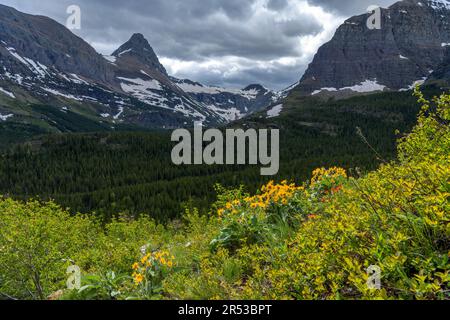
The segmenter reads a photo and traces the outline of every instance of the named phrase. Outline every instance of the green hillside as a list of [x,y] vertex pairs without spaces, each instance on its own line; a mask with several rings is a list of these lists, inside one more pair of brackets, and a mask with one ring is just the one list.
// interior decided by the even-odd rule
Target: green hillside
[[[433,105],[421,97],[422,109],[417,124],[410,134],[399,142],[397,159],[383,165],[379,169],[358,178],[349,177],[345,169],[333,167],[315,169],[311,177],[300,184],[283,181],[279,183],[270,182],[254,193],[248,194],[239,189],[227,190],[220,188],[217,200],[208,210],[209,215],[199,215],[196,209],[187,210],[183,221],[174,221],[163,226],[146,217],[135,219],[126,216],[104,225],[90,215],[73,216],[53,203],[21,202],[0,198],[0,299],[154,300],[158,299],[295,300],[404,300],[450,300],[450,183],[450,96],[443,95]],[[67,289],[68,267],[80,271],[80,288]]]
[[[144,213],[162,221],[180,216],[186,203],[206,210],[215,198],[213,187],[217,182],[229,187],[243,185],[250,193],[269,180],[260,176],[259,166],[171,166],[170,153],[173,146],[168,133],[130,132],[103,132],[105,133],[61,134],[41,136],[11,149],[0,158],[0,193],[18,199],[40,198],[44,200],[53,199],[64,207],[70,207],[72,212],[96,212],[98,216],[108,220],[116,214],[125,212],[132,216]],[[266,114],[257,114],[236,124],[245,127],[264,127],[279,128],[281,135],[281,169],[275,180],[289,179],[298,182],[304,181],[314,168],[335,165],[350,169],[360,168],[352,174],[375,169],[383,162],[395,158],[396,129],[403,133],[409,132],[413,125],[419,108],[411,92],[378,94],[356,97],[344,100],[324,100],[300,97],[294,91],[284,103],[284,111],[279,118],[266,119]],[[57,111],[42,107],[49,117],[57,116],[59,125],[66,131],[102,131],[103,128],[85,121],[75,127],[76,115],[71,113],[62,115]],[[18,128],[8,128],[12,136],[14,132]],[[436,92],[430,89],[428,94]],[[29,136],[37,132],[30,131]]]

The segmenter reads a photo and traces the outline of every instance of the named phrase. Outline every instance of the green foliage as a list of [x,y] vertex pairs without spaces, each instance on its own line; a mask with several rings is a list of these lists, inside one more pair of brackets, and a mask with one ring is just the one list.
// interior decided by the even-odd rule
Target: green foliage
[[116,300],[123,297],[123,293],[126,289],[126,284],[130,277],[129,275],[118,276],[114,271],[109,271],[105,274],[95,275],[89,275],[82,278],[82,287],[79,289],[68,290],[66,294],[61,297],[64,300]]
[[33,200],[24,204],[7,199],[2,199],[0,204],[0,292],[9,294],[7,296],[38,299],[43,299],[64,285],[66,280],[66,270],[80,255],[82,250],[89,250],[96,241],[100,230],[92,220],[80,216],[72,217],[54,204],[50,203],[44,206]]
[[[170,154],[173,146],[167,133],[109,132],[88,134],[63,134],[41,137],[14,148],[0,157],[0,193],[22,201],[39,196],[44,201],[53,200],[74,213],[94,213],[106,223],[122,212],[137,218],[144,213],[161,222],[180,217],[183,212],[183,205],[189,203],[198,208],[204,215],[215,200],[211,187],[217,182],[230,189],[243,184],[247,191],[253,193],[269,179],[260,176],[259,166],[176,166],[171,164]],[[362,171],[374,170],[380,162],[380,158],[391,159],[395,157],[395,130],[408,133],[414,124],[418,110],[413,97],[408,93],[386,93],[341,100],[322,101],[314,98],[300,98],[294,93],[285,101],[285,112],[278,118],[266,119],[265,113],[245,120],[244,126],[279,128],[281,133],[281,168],[276,180],[288,179],[300,184],[318,167],[340,166],[346,168],[360,167]],[[103,130],[79,121],[72,112],[66,113],[46,107],[36,107],[50,118],[54,116],[63,131],[79,130],[72,124],[83,124],[83,131]],[[356,133],[356,127],[362,128],[365,137],[380,154],[376,155]],[[14,128],[9,128],[7,137],[20,136],[11,132]],[[0,124],[0,136],[4,136]]]
[[[283,208],[292,207],[292,219],[297,220],[282,241],[271,241],[268,237],[263,243],[244,243],[237,248],[224,247],[215,252],[205,254],[196,267],[200,269],[195,280],[186,275],[175,275],[166,280],[166,290],[173,298],[232,299],[449,299],[450,277],[450,224],[449,189],[450,173],[449,142],[450,136],[448,111],[450,107],[449,96],[443,95],[434,102],[435,107],[428,107],[429,103],[421,98],[421,102],[426,105],[413,132],[399,142],[399,161],[383,165],[380,169],[359,179],[348,178],[337,169],[315,171],[311,183],[287,196],[286,201],[274,205]],[[378,266],[382,269],[381,290],[372,290],[367,284],[368,277],[367,268],[372,265]],[[243,273],[238,280],[225,277],[223,267],[237,260]],[[250,215],[243,206],[237,208],[234,216]],[[257,206],[266,216],[273,210],[273,206]],[[223,228],[227,228],[227,219],[219,218]],[[230,192],[229,203],[235,201],[234,195]],[[228,213],[219,209],[218,216]],[[266,220],[266,226],[270,231],[270,221]]]
[[[410,134],[399,140],[398,160],[384,163],[380,168],[366,175],[349,177],[343,168],[315,169],[310,181],[298,186],[294,183],[270,181],[251,196],[241,188],[232,190],[217,186],[218,198],[207,216],[194,209],[186,210],[183,223],[175,220],[162,227],[152,220],[125,215],[102,225],[92,216],[73,216],[52,203],[44,204],[33,201],[23,203],[4,198],[0,202],[0,294],[5,298],[42,299],[63,289],[62,298],[71,299],[450,299],[450,116],[450,96],[444,95],[430,102],[417,91],[416,93],[423,107],[415,127]],[[65,289],[65,270],[72,264],[79,265],[84,275],[83,289],[71,292]],[[381,289],[373,289],[367,285],[369,266],[378,266],[381,270]]]
[[[58,290],[65,288],[68,277],[65,270],[72,265],[78,265],[85,274],[95,274],[85,278],[87,287],[83,290],[86,297],[105,298],[106,293],[112,294],[113,282],[123,279],[115,274],[129,274],[131,264],[139,258],[139,248],[148,244],[148,238],[152,238],[152,246],[160,246],[172,239],[171,232],[148,219],[131,220],[124,218],[115,220],[103,227],[92,217],[78,215],[74,217],[53,203],[42,204],[36,201],[24,203],[16,202],[9,199],[0,199],[0,295],[4,298],[12,298],[45,299]],[[114,273],[106,272],[114,265]],[[103,276],[94,276],[99,273]]]

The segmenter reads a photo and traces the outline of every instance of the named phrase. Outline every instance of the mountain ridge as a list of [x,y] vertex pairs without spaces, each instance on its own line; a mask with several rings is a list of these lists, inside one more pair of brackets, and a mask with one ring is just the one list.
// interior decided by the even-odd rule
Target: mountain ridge
[[433,1],[406,0],[395,3],[387,9],[381,9],[381,30],[369,30],[366,25],[367,20],[371,14],[367,13],[349,18],[339,27],[331,40],[320,47],[296,89],[307,95],[325,94],[338,95],[360,93],[367,93],[388,90],[398,91],[411,89],[416,83],[423,83],[444,60],[445,44],[450,43],[450,4],[447,0]]
[[[200,121],[207,125],[221,125],[241,117],[265,107],[276,97],[276,93],[266,92],[267,100],[241,91],[220,88],[219,92],[199,96],[191,92],[185,92],[180,84],[184,81],[169,76],[151,46],[142,34],[134,34],[110,56],[101,56],[90,45],[63,26],[50,18],[22,13],[13,8],[0,4],[0,60],[2,67],[0,71],[0,125],[38,125],[43,131],[60,132],[61,118],[67,114],[81,116],[87,121],[94,121],[100,126],[114,131],[120,125],[129,125],[144,129],[166,129],[190,126],[194,122]],[[52,115],[58,114],[57,118],[42,114],[32,105],[46,105],[53,106]]]
[[[117,130],[124,126],[139,129],[169,129],[192,126],[193,122],[202,122],[207,126],[220,126],[266,109],[269,117],[275,117],[283,111],[283,100],[294,91],[305,96],[343,97],[383,91],[409,91],[417,84],[436,84],[447,87],[450,83],[448,72],[449,64],[448,60],[450,44],[450,2],[446,0],[403,0],[381,10],[382,26],[381,30],[369,30],[366,25],[369,13],[349,18],[339,27],[331,40],[320,47],[313,60],[299,82],[279,92],[271,91],[258,84],[252,84],[240,89],[229,89],[206,85],[187,79],[179,79],[169,75],[148,41],[142,34],[136,33],[109,56],[102,56],[83,40],[55,21],[46,17],[26,14],[0,4],[0,63],[0,126],[37,126],[45,132],[59,132],[67,127],[65,118],[83,119],[91,127],[96,129]],[[34,105],[43,105],[53,107],[44,113]],[[68,126],[76,131],[78,126]]]

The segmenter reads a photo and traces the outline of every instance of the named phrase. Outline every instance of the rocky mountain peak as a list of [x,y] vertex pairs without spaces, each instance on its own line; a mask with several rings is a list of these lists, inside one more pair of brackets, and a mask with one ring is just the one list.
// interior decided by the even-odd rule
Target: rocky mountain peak
[[390,9],[398,7],[415,6],[422,7],[428,7],[435,10],[450,10],[450,0],[402,0],[404,1],[399,1],[395,3],[390,7],[388,8]]
[[101,83],[109,83],[112,78],[112,71],[104,59],[86,42],[69,31],[66,27],[47,17],[27,14],[18,11],[12,8],[0,4],[0,59],[3,71],[13,74],[21,73],[30,77],[47,73],[40,70],[44,67],[57,69],[64,72],[77,74]]
[[368,14],[364,14],[347,19],[337,30],[332,40],[322,46],[318,51],[301,80],[297,89],[306,95],[323,93],[335,95],[350,93],[363,93],[387,90],[407,90],[412,88],[416,83],[423,82],[436,70],[444,60],[446,47],[450,44],[450,0],[405,0],[400,1],[381,11],[381,29],[368,29],[367,24]]
[[[448,0],[428,0],[424,2],[426,3],[430,6],[435,9],[450,10],[450,1]],[[419,3],[421,1],[419,0],[415,0],[415,2]]]
[[268,92],[269,90],[263,86],[259,84],[251,84],[244,88],[243,91],[247,92],[249,91],[253,91],[257,93],[257,95],[264,94]]
[[136,33],[131,36],[131,38],[123,45],[127,48],[130,48],[138,52],[143,51],[148,51],[153,50],[146,38],[140,33]]
[[139,33],[134,33],[128,41],[118,48],[112,55],[119,59],[124,59],[133,60],[144,65],[157,70],[167,76],[167,72],[163,65],[160,62],[156,54],[151,46],[147,40],[143,35]]

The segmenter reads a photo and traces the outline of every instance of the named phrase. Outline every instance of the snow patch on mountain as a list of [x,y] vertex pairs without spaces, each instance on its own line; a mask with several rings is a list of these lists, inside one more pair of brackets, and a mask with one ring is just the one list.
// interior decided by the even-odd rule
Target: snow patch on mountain
[[117,59],[117,57],[108,55],[103,55],[103,58],[109,62],[109,63],[114,64],[115,64],[115,63]]
[[349,87],[345,87],[339,90],[344,90],[348,89],[357,92],[362,93],[378,91],[383,91],[386,87],[386,86],[379,84],[378,84],[376,80],[367,80],[365,81],[360,83],[360,84]]
[[280,116],[281,113],[283,109],[283,104],[280,104],[273,107],[267,111],[267,118],[274,118]]
[[22,85],[24,79],[22,75],[18,74],[12,74],[4,69],[5,73],[2,75],[5,77],[10,80],[11,80],[16,83],[20,85]]
[[5,48],[8,50],[11,55],[19,61],[26,66],[35,74],[39,77],[43,78],[50,74],[47,72],[48,68],[44,65],[29,58],[25,57],[23,57],[17,53],[15,48],[9,47]]
[[234,121],[241,119],[246,115],[241,113],[242,112],[236,108],[221,108],[215,105],[209,105],[208,108],[216,113],[220,115],[229,122]]
[[0,88],[0,92],[4,94],[5,94],[11,98],[15,99],[16,98],[14,94],[13,93],[6,90],[1,87]]
[[79,84],[83,84],[88,85],[90,84],[86,81],[80,78],[81,77],[76,74],[72,73],[70,74],[72,77],[72,82]]
[[133,79],[126,78],[122,77],[118,77],[119,81],[120,80],[126,81],[121,83],[122,90],[128,93],[133,93],[137,91],[140,92],[150,90],[156,90],[160,91],[163,90],[161,85],[159,81],[153,79],[149,80],[144,80],[139,78]]
[[428,1],[429,6],[436,10],[441,10],[445,9],[446,10],[450,10],[450,1],[448,0],[430,0],[432,1]]
[[6,121],[10,118],[14,116],[13,114],[9,114],[5,115],[0,114],[0,120],[2,121]]
[[69,99],[79,101],[83,101],[83,99],[75,96],[71,94],[65,94],[58,91],[57,90],[45,87],[42,87],[40,88],[47,92],[53,95],[60,96]]
[[318,90],[313,91],[311,95],[313,95],[313,96],[323,92],[323,91],[334,92],[338,91],[339,90],[333,87],[324,87],[326,88],[322,88]]
[[420,86],[425,83],[425,82],[427,79],[427,77],[424,77],[424,78],[414,81],[409,87],[398,90],[401,92],[412,90],[418,85]]
[[261,92],[255,89],[246,90],[240,89],[229,89],[211,86],[206,86],[196,83],[181,82],[177,84],[184,92],[196,94],[210,94],[214,95],[215,94],[228,93],[241,96],[250,100],[256,98]]
[[118,110],[119,108],[119,112],[115,115],[113,117],[114,120],[118,120],[124,112],[124,107],[119,107]]
[[380,84],[375,80],[365,80],[359,84],[352,86],[345,87],[337,89],[338,88],[331,87],[327,87],[317,90],[316,90],[310,95],[316,95],[325,91],[330,92],[336,92],[340,91],[349,90],[360,93],[366,93],[371,92],[382,91],[386,89],[386,86]]
[[119,57],[126,53],[130,52],[134,49],[129,48],[131,49],[129,49],[122,51],[116,55]]

